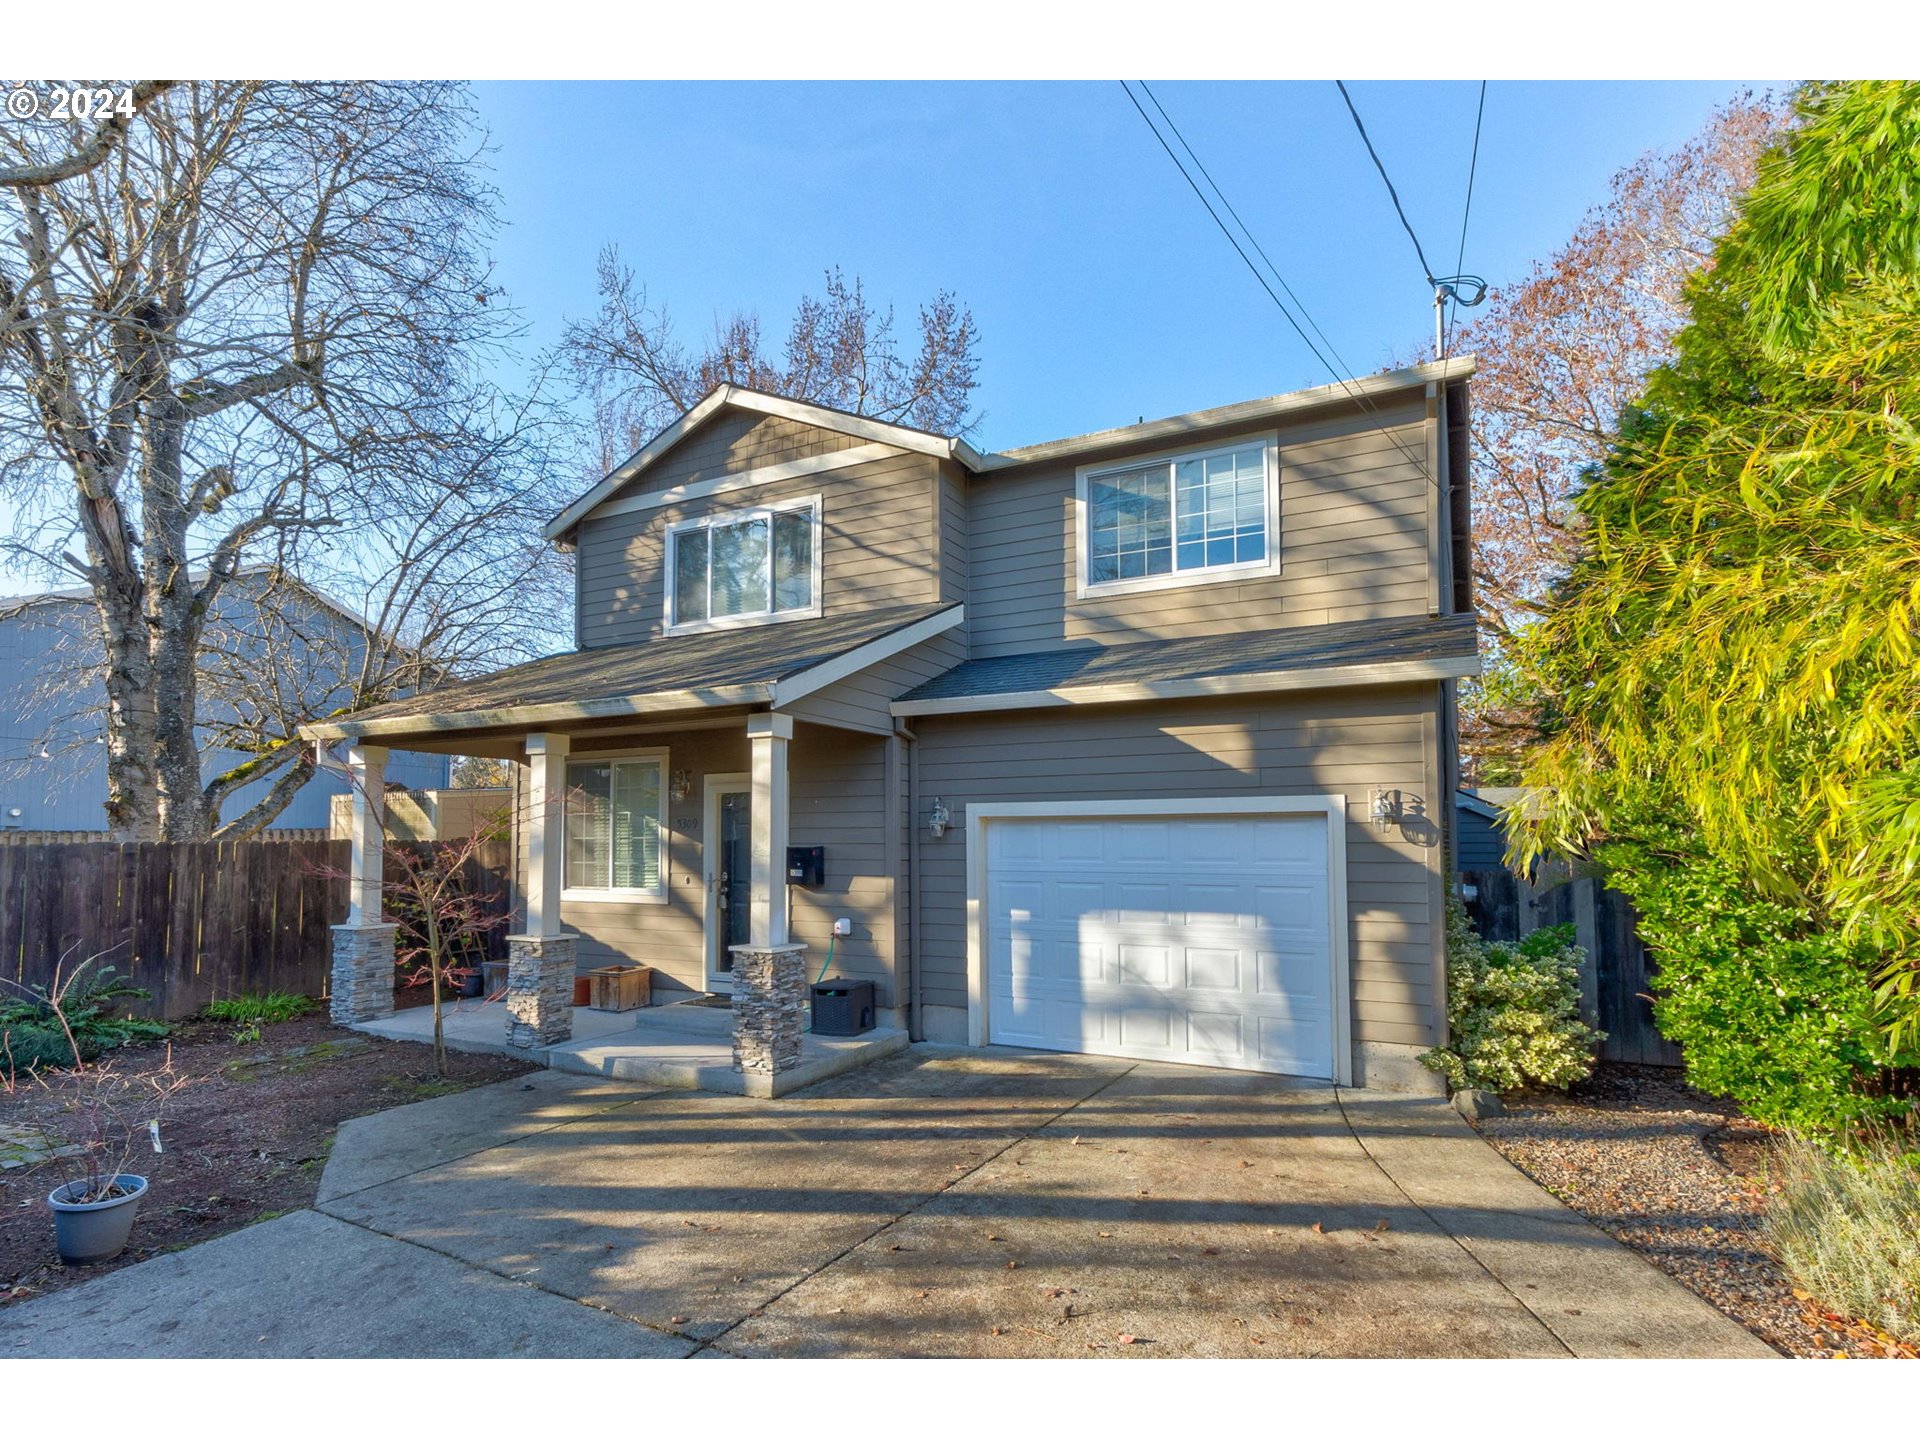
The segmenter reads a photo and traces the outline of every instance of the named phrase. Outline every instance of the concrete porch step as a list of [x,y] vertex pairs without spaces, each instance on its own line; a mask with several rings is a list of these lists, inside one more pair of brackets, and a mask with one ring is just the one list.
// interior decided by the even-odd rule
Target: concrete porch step
[[774,1098],[899,1052],[909,1043],[904,1030],[880,1028],[855,1037],[803,1036],[801,1064],[776,1076],[745,1074],[732,1069],[731,1033],[723,1032],[715,1043],[668,1026],[647,1027],[624,1039],[608,1041],[582,1040],[548,1048],[545,1063],[555,1070],[617,1079],[651,1087],[697,1090],[762,1098]]
[[[800,1065],[777,1076],[743,1075],[732,1068],[732,1019],[730,1009],[669,1004],[622,1013],[574,1008],[572,1040],[526,1052],[507,1046],[505,1006],[468,999],[443,1008],[443,1031],[448,1049],[472,1053],[513,1054],[562,1072],[613,1078],[652,1087],[696,1090],[765,1098],[780,1096],[903,1050],[909,1042],[904,1030],[883,1027],[852,1037],[803,1036]],[[431,1042],[431,1007],[419,1007],[349,1027],[395,1041]]]

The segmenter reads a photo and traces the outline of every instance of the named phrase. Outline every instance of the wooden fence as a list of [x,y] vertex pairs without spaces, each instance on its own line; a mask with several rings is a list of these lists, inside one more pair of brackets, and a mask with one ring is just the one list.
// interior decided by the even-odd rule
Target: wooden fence
[[[48,985],[58,964],[68,969],[92,953],[152,993],[152,1000],[134,1008],[141,1013],[172,1019],[195,1013],[213,998],[275,990],[326,998],[331,962],[331,926],[345,921],[350,842],[323,840],[120,844],[102,841],[0,846],[0,976],[20,986]],[[507,899],[508,845],[489,845],[471,865],[470,881]],[[488,948],[496,957],[504,952],[503,925]]]
[[1467,908],[1484,938],[1514,941],[1544,925],[1573,924],[1576,942],[1588,955],[1581,975],[1583,1016],[1608,1035],[1600,1050],[1601,1059],[1673,1067],[1683,1063],[1680,1048],[1660,1034],[1654,1023],[1650,989],[1657,966],[1638,935],[1636,915],[1626,897],[1605,887],[1592,877],[1576,877],[1540,891],[1508,870],[1463,872],[1459,878],[1477,892]]

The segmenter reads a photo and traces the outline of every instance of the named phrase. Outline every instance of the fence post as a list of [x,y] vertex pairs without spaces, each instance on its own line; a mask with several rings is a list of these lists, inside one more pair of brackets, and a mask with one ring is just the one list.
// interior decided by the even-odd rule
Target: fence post
[[1581,1017],[1587,1024],[1597,1026],[1599,1018],[1599,980],[1602,939],[1598,924],[1596,894],[1599,881],[1589,876],[1581,876],[1572,881],[1571,896],[1576,942],[1586,954],[1579,971]]

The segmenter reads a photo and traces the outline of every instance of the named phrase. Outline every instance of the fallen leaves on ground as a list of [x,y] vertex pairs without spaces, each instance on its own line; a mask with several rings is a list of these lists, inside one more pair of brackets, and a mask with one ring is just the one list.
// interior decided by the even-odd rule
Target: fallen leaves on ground
[[1769,1191],[1756,1167],[1763,1162],[1770,1134],[1727,1104],[1688,1089],[1673,1070],[1606,1063],[1569,1095],[1531,1096],[1510,1103],[1506,1113],[1475,1125],[1502,1155],[1547,1190],[1763,1340],[1780,1350],[1805,1358],[1920,1358],[1915,1350],[1876,1332],[1873,1327],[1800,1299],[1761,1235]]

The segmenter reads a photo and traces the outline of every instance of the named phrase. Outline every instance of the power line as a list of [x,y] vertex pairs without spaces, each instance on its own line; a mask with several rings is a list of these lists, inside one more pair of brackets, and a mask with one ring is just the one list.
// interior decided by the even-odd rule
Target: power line
[[[1135,108],[1208,212],[1262,287],[1341,389],[1364,411],[1377,419],[1382,418],[1379,409],[1365,393],[1354,388],[1345,374],[1346,363],[1279,272],[1204,165],[1143,81],[1140,85],[1163,116],[1217,196],[1272,272],[1274,278],[1299,309],[1303,318],[1326,343],[1338,366],[1314,344],[1227,226],[1201,188],[1123,80],[1122,86]],[[1408,448],[1391,429],[1383,427],[1381,431],[1428,483],[1437,487],[1439,479],[1429,469],[1424,459]]]
[[1418,238],[1408,219],[1396,190],[1380,157],[1376,151],[1347,89],[1342,81],[1335,80],[1363,142],[1385,185],[1401,223],[1413,244],[1427,282],[1430,286],[1438,284]]
[[1326,365],[1336,376],[1351,369],[1332,342],[1313,319],[1304,304],[1286,281],[1197,154],[1145,81],[1139,81],[1140,86],[1222,203],[1267,267],[1339,366]]
[[1322,364],[1333,368],[1264,276],[1218,213],[1141,105],[1126,82],[1122,80],[1123,89],[1142,118],[1201,202],[1215,223],[1294,330]]
[[[1481,134],[1488,81],[1483,80],[1480,88],[1470,160],[1469,172],[1455,270],[1456,278],[1462,270],[1477,168],[1477,157]],[[1459,306],[1457,293],[1450,296],[1451,302],[1442,353],[1451,349],[1451,337]]]

